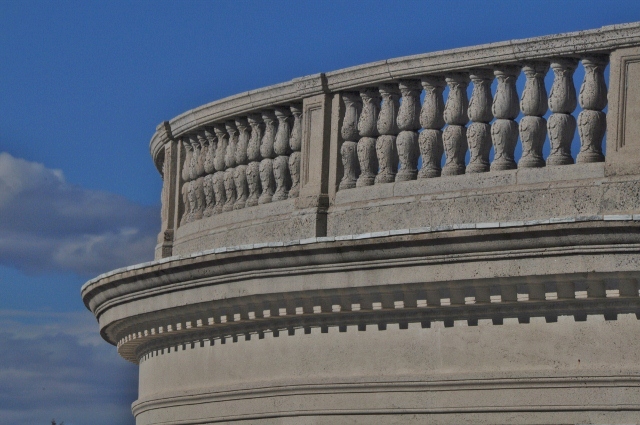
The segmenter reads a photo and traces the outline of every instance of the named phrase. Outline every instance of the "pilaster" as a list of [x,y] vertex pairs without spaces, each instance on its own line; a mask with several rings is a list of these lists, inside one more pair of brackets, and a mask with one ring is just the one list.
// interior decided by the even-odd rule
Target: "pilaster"
[[640,47],[633,47],[613,51],[610,56],[610,87],[608,97],[608,111],[606,121],[607,125],[605,171],[607,175],[619,175],[638,174],[640,169],[640,109]]

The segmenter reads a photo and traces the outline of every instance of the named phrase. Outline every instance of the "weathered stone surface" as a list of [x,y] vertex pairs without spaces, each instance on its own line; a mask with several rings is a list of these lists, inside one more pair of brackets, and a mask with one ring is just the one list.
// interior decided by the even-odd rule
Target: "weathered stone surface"
[[[395,423],[484,424],[635,423],[640,412],[640,374],[637,339],[640,267],[640,129],[637,118],[640,101],[640,23],[388,60],[295,80],[241,94],[191,110],[158,127],[149,147],[163,178],[161,227],[154,261],[105,273],[82,286],[83,300],[99,321],[101,334],[125,358],[140,365],[139,400],[132,405],[137,425],[168,423],[334,424]],[[577,96],[572,75],[581,60],[586,73]],[[570,148],[577,128],[582,144],[574,166]],[[519,100],[515,82],[521,68],[527,78]],[[548,95],[544,81],[550,66],[555,80]],[[519,135],[523,153],[516,168],[515,150]],[[605,68],[611,58],[610,89],[607,93]],[[551,151],[545,162],[543,148],[548,133]],[[474,84],[470,103],[467,98],[469,80]],[[495,96],[490,93],[494,76],[498,80]],[[489,165],[491,145],[496,153]],[[606,136],[606,159],[601,144]]]

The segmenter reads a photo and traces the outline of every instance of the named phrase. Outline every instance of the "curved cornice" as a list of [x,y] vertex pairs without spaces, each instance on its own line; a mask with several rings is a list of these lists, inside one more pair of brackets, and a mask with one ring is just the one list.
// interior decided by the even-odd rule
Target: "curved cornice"
[[[286,246],[282,243],[251,250],[205,253],[129,268],[88,282],[82,289],[83,300],[99,320],[103,337],[119,347],[120,354],[132,361],[137,361],[141,345],[165,344],[168,338],[175,342],[298,327],[343,326],[364,323],[420,322],[515,317],[602,314],[640,311],[637,289],[633,298],[609,299],[600,295],[593,299],[569,299],[550,303],[543,298],[523,304],[516,299],[496,303],[440,307],[440,295],[435,308],[425,309],[407,305],[400,310],[392,308],[395,300],[424,299],[418,294],[428,290],[449,292],[469,288],[519,285],[529,292],[532,285],[567,285],[573,295],[572,285],[588,286],[610,280],[636,282],[638,255],[640,251],[640,222],[588,221],[492,229],[459,229],[440,232],[404,234]],[[267,305],[272,309],[294,310],[305,306],[302,313],[220,321],[220,317],[244,316]],[[352,302],[386,302],[390,307],[380,310],[368,307],[356,312],[350,310]],[[206,325],[186,325],[171,332],[171,324],[193,322],[197,319]],[[312,308],[327,299],[319,316]],[[331,311],[330,305],[343,305],[338,312]],[[207,317],[218,317],[206,327]]]
[[569,56],[590,53],[607,53],[618,48],[640,43],[640,22],[602,27],[598,29],[494,43],[390,59],[294,79],[290,81],[238,94],[194,108],[160,125],[150,142],[150,151],[156,165],[161,173],[161,162],[159,156],[168,134],[172,137],[178,137],[202,126],[276,105],[299,102],[302,98],[319,94],[354,89],[400,79],[490,66],[560,56]]

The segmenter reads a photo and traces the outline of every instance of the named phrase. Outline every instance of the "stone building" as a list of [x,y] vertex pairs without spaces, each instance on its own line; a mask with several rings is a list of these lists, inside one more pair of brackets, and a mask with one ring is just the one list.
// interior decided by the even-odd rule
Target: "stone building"
[[[492,44],[394,59],[305,77],[206,104],[159,125],[150,142],[151,155],[163,178],[162,224],[154,261],[108,272],[84,284],[82,298],[99,322],[102,336],[126,359],[139,365],[139,398],[132,406],[137,424],[513,424],[640,423],[640,299],[638,295],[640,236],[640,23]],[[575,69],[584,69],[584,78],[574,82]],[[571,152],[573,138],[579,139],[579,152]]]

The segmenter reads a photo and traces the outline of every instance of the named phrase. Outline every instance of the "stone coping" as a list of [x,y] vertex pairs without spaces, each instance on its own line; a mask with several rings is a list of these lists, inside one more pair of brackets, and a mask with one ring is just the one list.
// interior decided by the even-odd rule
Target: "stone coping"
[[159,260],[146,262],[112,270],[102,274],[86,282],[81,288],[81,294],[87,288],[103,279],[119,274],[152,266],[192,258],[202,257],[207,255],[238,251],[247,251],[259,249],[342,241],[369,239],[410,234],[417,234],[461,230],[520,227],[579,222],[600,221],[640,221],[640,214],[616,214],[614,215],[598,215],[554,217],[546,219],[535,219],[516,221],[467,223],[447,224],[443,225],[391,230],[358,234],[308,238],[296,240],[267,242],[223,247],[196,252],[186,255],[166,257]]
[[640,22],[607,26],[596,29],[486,44],[391,59],[298,78],[282,83],[238,94],[197,107],[159,125],[150,142],[150,151],[156,165],[161,173],[161,162],[158,158],[163,146],[169,139],[180,136],[198,127],[280,104],[298,102],[305,97],[344,90],[352,90],[386,81],[417,77],[428,74],[438,74],[494,65],[500,63],[514,63],[527,60],[595,53],[608,53],[615,49],[640,44]]

